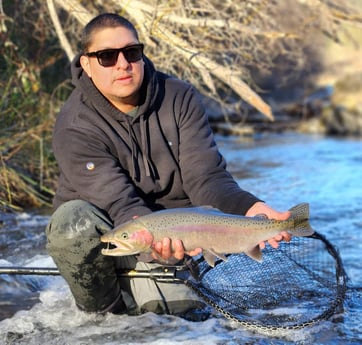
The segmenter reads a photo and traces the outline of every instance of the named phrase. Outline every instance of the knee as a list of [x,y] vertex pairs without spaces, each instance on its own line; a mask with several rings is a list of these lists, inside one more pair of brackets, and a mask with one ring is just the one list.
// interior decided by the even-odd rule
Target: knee
[[72,239],[79,237],[93,238],[98,237],[103,233],[110,230],[112,227],[112,222],[109,217],[100,209],[88,202],[81,200],[73,200],[65,203],[58,208],[51,217],[50,221],[47,227],[46,231],[48,239],[56,236],[57,238]]

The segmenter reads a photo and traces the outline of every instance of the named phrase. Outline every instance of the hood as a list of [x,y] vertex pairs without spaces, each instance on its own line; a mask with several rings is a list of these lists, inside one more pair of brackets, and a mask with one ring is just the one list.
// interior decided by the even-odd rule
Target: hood
[[71,63],[71,71],[72,83],[76,88],[79,83],[79,80],[83,72],[84,72],[80,64],[80,58],[82,55],[82,53],[78,53],[74,58]]
[[[154,108],[157,102],[157,98],[159,95],[159,86],[157,80],[157,73],[153,64],[145,55],[143,58],[145,64],[144,69],[144,80],[140,91],[141,95],[138,114],[136,118],[142,115],[148,115]],[[104,99],[104,98],[94,85],[91,80],[84,71],[80,64],[80,59],[82,52],[76,55],[71,64],[71,71],[72,83],[77,89],[77,87],[81,89],[85,99],[93,100],[95,96],[96,102],[90,102],[99,104],[99,95]],[[123,113],[118,110],[116,111],[123,114]],[[117,115],[117,120],[120,120]],[[111,113],[115,113],[112,110]],[[104,106],[104,101],[102,102]]]
[[[150,115],[154,112],[163,96],[158,80],[157,73],[152,62],[145,56],[143,58],[145,63],[144,68],[144,79],[140,91],[141,94],[137,116],[131,118],[113,106],[99,91],[84,71],[80,64],[80,58],[82,54],[80,53],[72,61],[71,66],[72,84],[81,92],[84,103],[95,110],[100,115],[109,121],[111,119],[116,121],[126,128],[132,153],[133,168],[131,174],[135,180],[139,175],[139,168],[137,160],[137,156],[141,153],[146,172],[146,176],[156,178],[156,171],[150,157],[148,145],[147,144],[149,135],[147,122]],[[139,121],[140,135],[135,134],[134,125]],[[120,133],[121,137],[125,137],[123,133]]]

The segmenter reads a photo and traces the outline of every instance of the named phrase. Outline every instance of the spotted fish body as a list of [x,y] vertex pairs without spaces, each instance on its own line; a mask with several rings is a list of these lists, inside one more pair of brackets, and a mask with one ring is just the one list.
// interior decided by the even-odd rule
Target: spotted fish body
[[283,231],[287,231],[294,236],[308,236],[314,233],[309,223],[309,204],[303,203],[290,209],[291,215],[288,219],[283,221],[267,219],[260,217],[247,217],[223,213],[219,210],[208,207],[178,208],[159,211],[143,216],[134,219],[117,227],[101,237],[101,242],[112,243],[116,248],[102,249],[102,254],[114,256],[134,255],[143,252],[150,252],[153,243],[161,241],[165,237],[182,240],[186,251],[192,250],[196,248],[202,248],[204,257],[209,264],[213,267],[216,257],[226,259],[224,254],[239,253],[243,252],[257,261],[261,261],[262,257],[258,244],[271,238]]

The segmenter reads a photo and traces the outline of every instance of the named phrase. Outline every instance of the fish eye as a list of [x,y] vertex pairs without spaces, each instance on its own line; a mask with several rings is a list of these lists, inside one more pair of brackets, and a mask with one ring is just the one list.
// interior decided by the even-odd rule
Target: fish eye
[[128,233],[125,232],[121,234],[121,238],[124,240],[128,239]]

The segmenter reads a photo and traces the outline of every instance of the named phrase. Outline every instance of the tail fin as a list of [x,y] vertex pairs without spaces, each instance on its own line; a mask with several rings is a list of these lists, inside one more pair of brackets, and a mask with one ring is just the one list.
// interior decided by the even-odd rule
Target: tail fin
[[294,228],[292,232],[291,233],[295,236],[308,236],[313,235],[314,231],[310,225],[309,222],[309,204],[307,203],[302,203],[293,207],[289,210],[291,213],[291,217],[294,221]]

